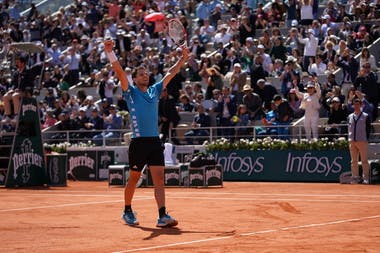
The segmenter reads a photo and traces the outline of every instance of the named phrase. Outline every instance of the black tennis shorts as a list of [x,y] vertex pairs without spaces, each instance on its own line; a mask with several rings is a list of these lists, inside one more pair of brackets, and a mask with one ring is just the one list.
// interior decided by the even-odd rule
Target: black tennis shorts
[[145,165],[145,164],[155,166],[164,166],[165,164],[163,150],[164,152],[164,146],[161,140],[157,137],[139,137],[137,138],[132,138],[131,142],[129,146],[129,169],[136,171],[141,171]]

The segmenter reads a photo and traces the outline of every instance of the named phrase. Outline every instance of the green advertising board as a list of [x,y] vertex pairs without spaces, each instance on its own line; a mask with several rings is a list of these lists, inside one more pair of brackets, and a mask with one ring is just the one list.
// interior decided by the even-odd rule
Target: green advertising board
[[11,161],[8,170],[6,182],[6,187],[23,186],[37,186],[44,185],[47,181],[44,160],[39,117],[37,103],[35,98],[28,98],[23,98],[19,113],[19,119],[14,142],[10,157]]
[[306,151],[292,150],[263,150],[259,151],[241,150],[235,151],[219,151],[213,152],[217,163],[222,165],[223,169],[223,174],[224,180],[237,181],[278,181],[301,182],[339,182],[339,175],[343,172],[350,171],[350,155],[348,150],[330,150],[324,151],[310,150]]

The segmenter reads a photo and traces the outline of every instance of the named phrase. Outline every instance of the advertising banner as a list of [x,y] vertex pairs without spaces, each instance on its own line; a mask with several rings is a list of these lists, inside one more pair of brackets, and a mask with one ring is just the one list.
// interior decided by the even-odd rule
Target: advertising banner
[[237,181],[278,181],[301,182],[339,182],[339,175],[343,172],[350,171],[350,155],[348,150],[331,150],[325,151],[309,150],[305,151],[293,150],[264,150],[260,151],[239,150],[235,151],[219,151],[214,153],[217,163],[222,165],[224,180]]
[[66,186],[67,184],[67,155],[65,154],[57,154],[53,155],[49,153],[46,157],[47,168],[48,184],[50,186]]
[[78,150],[79,151],[67,151],[68,163],[68,174],[72,175],[75,179],[80,180],[96,180],[97,178],[97,171],[96,167],[97,157],[97,151],[89,151],[91,150],[86,151],[82,151]]
[[6,181],[6,187],[23,186],[37,186],[44,185],[47,181],[43,152],[40,126],[37,103],[34,98],[23,98],[21,107],[19,113],[19,117],[18,126],[10,158],[11,159]]

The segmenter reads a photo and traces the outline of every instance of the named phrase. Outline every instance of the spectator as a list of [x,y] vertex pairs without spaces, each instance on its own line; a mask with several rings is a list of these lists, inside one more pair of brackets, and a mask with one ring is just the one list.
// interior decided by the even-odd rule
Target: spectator
[[[159,119],[159,125],[161,125],[161,131],[162,137],[161,139],[165,142],[169,141],[168,140],[169,135],[169,131],[172,131],[172,136],[176,136],[173,130],[171,129],[177,127],[178,124],[180,120],[180,117],[176,108],[176,101],[173,96],[169,95],[167,91],[167,89],[163,89],[161,93],[161,97],[159,101],[158,111]],[[173,142],[177,141],[174,137]]]
[[67,81],[70,86],[70,87],[77,84],[79,81],[79,67],[81,60],[81,56],[76,52],[75,48],[71,46],[71,47],[68,48],[68,53],[65,58],[64,60],[64,64],[68,64],[68,68],[69,70],[67,76]]
[[311,25],[314,18],[313,15],[313,7],[314,1],[312,0],[301,0],[300,3],[300,20],[301,20],[300,24],[304,26],[308,26]]
[[309,58],[310,63],[309,64],[308,70],[309,74],[313,74],[320,75],[326,74],[325,73],[327,67],[325,63],[323,61],[322,55],[318,54],[315,58],[315,62],[314,63],[314,58],[312,57]]
[[296,92],[294,88],[293,88],[289,91],[288,96],[287,100],[293,112],[293,115],[295,119],[300,118],[303,116],[305,111],[300,107],[301,105],[301,100],[297,97]]
[[261,99],[262,100],[264,109],[269,110],[271,109],[271,102],[273,99],[274,95],[278,94],[276,89],[271,83],[267,82],[263,79],[259,79],[257,82],[257,83],[253,88],[256,94],[258,94]]
[[218,135],[226,138],[231,139],[233,138],[234,132],[233,128],[231,128],[232,125],[231,118],[235,115],[237,107],[234,96],[230,94],[230,88],[226,86],[222,87],[222,92],[218,99],[218,103],[215,112],[217,112],[217,126],[220,127],[224,127],[218,129]]
[[240,63],[235,63],[234,66],[233,71],[227,73],[224,79],[227,86],[230,86],[231,90],[231,94],[235,96],[236,98],[237,103],[239,104],[242,102],[242,98],[244,94],[243,91],[243,87],[246,83],[247,77],[247,73],[242,71],[242,67]]
[[321,90],[318,82],[314,83],[310,80],[307,85],[307,92],[303,93],[299,91],[297,85],[295,88],[296,93],[298,98],[301,99],[301,108],[305,110],[304,126],[306,134],[306,138],[311,141],[311,132],[314,140],[318,139],[318,135],[319,113],[320,105],[319,100],[321,96]]
[[250,115],[248,111],[247,106],[244,104],[240,104],[237,109],[237,114],[231,118],[232,122],[237,127],[235,130],[235,134],[237,138],[242,138],[246,137],[249,133],[249,131],[248,127],[250,123]]
[[[249,84],[245,85],[244,84],[243,91],[245,94],[243,97],[242,102],[246,107],[246,109],[249,114],[249,119],[253,120],[257,120],[261,119],[262,113],[262,100],[259,95],[253,92],[253,90]],[[258,82],[262,83],[263,81],[265,85],[265,80],[261,79]]]
[[280,95],[275,95],[273,99],[276,107],[275,115],[276,115],[275,121],[277,126],[278,126],[277,131],[279,137],[283,139],[288,139],[289,137],[289,126],[293,118],[293,112],[287,100],[283,99]]
[[273,60],[279,59],[283,61],[283,62],[286,61],[288,52],[287,48],[283,45],[283,40],[281,36],[279,36],[274,38],[274,43],[271,49],[269,54]]
[[[117,114],[117,110],[115,104],[114,106],[113,104],[109,106],[109,115],[107,116],[103,116],[104,122],[104,129],[106,130],[101,133],[94,136],[93,139],[94,143],[97,145],[107,144],[110,141],[117,139],[120,135],[120,131],[119,131],[122,127],[122,123],[123,121],[121,116]],[[105,141],[105,143],[102,142]]]
[[240,42],[242,45],[245,44],[246,38],[250,37],[254,37],[255,35],[254,29],[250,23],[249,21],[249,17],[247,16],[242,16],[241,21],[241,23],[239,27]]
[[189,96],[185,94],[184,94],[180,96],[180,102],[177,108],[178,108],[178,111],[183,112],[193,112],[194,110],[194,105],[191,101]]
[[359,64],[355,58],[351,53],[349,48],[346,48],[338,59],[337,64],[337,66],[342,68],[343,70],[343,81],[341,87],[342,85],[342,94],[346,96],[346,100],[348,97],[348,92],[351,86],[356,79],[359,68]]
[[197,112],[194,116],[193,121],[191,125],[192,129],[185,133],[186,140],[188,145],[193,145],[195,140],[197,143],[202,144],[205,139],[206,138],[200,138],[209,136],[209,130],[207,129],[203,129],[201,128],[206,128],[211,126],[211,119],[207,112],[205,112],[205,108],[200,104],[198,104],[196,108]]
[[372,55],[367,47],[363,47],[363,49],[362,49],[359,61],[360,68],[363,68],[363,65],[365,65],[365,63],[369,63],[370,65],[370,70],[373,71],[377,71],[376,59],[375,59],[374,55]]
[[98,130],[103,130],[104,128],[104,118],[99,115],[99,111],[97,107],[95,106],[90,107],[91,115],[88,120],[89,121],[85,123],[84,126],[86,130],[91,131],[91,133],[88,133],[87,136],[88,138],[92,138],[96,135],[101,134],[101,131],[95,131]]
[[[348,116],[348,124],[349,140],[350,144],[349,146],[351,158],[351,170],[353,179],[351,183],[357,184],[357,183],[361,182],[365,184],[369,184],[369,174],[368,151],[368,140],[370,132],[370,124],[369,115],[362,111],[362,101],[356,97],[353,102],[354,110],[355,111]],[[359,154],[361,159],[363,168],[363,176],[361,180],[358,167]]]
[[329,116],[327,124],[329,124],[325,128],[325,134],[332,139],[331,137],[334,135],[339,134],[343,134],[346,132],[343,126],[339,125],[347,122],[347,118],[348,114],[347,109],[341,102],[341,99],[338,97],[333,97],[332,100]]
[[366,97],[367,101],[373,105],[373,110],[372,115],[370,115],[371,120],[372,119],[376,119],[378,115],[379,91],[379,85],[377,82],[377,75],[373,72],[371,70],[371,66],[369,62],[366,62],[362,67],[360,70],[358,75],[354,83],[355,88],[359,90],[366,95]]
[[41,129],[44,129],[55,125],[57,121],[53,113],[55,111],[51,109],[48,109],[45,114],[45,116],[42,126],[41,124]]
[[294,88],[294,84],[293,82],[294,80],[298,80],[299,82],[300,76],[299,72],[294,69],[294,64],[295,66],[294,59],[295,58],[288,58],[285,64],[284,70],[280,76],[281,86],[281,91],[284,96],[288,96],[287,95],[291,88]]
[[210,68],[207,68],[206,70],[208,77],[206,93],[206,99],[210,99],[212,97],[212,93],[214,89],[222,90],[223,84],[223,76],[220,72],[220,68],[216,65],[214,65]]
[[[304,49],[303,69],[306,69],[309,63],[309,58],[311,57],[315,57],[317,52],[318,46],[318,37],[317,39],[314,35],[314,31],[312,29],[308,29],[306,33],[306,38],[303,38],[299,37],[299,42],[303,44],[305,44]],[[310,0],[305,0],[308,1]]]

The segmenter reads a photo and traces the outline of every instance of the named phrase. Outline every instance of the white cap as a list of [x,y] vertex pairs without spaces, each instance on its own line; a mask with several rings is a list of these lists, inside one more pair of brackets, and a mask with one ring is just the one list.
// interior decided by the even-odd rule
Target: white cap
[[291,22],[291,26],[294,27],[298,26],[298,21],[296,20],[292,20]]
[[330,19],[330,15],[327,14],[323,16],[322,19]]
[[266,48],[263,46],[265,45],[260,44],[257,46],[257,48],[262,49]]
[[241,64],[240,63],[236,63],[235,62],[234,67],[238,67],[241,68]]

